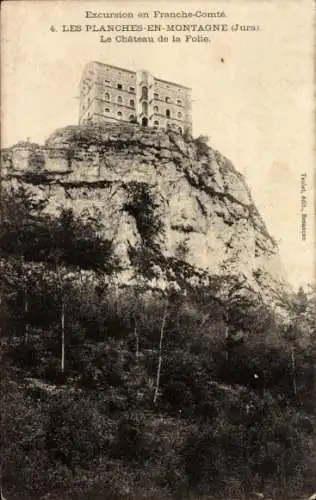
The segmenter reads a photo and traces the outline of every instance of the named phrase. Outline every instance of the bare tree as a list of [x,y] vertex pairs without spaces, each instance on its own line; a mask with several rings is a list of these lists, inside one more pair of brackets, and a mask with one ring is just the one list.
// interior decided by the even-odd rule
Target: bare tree
[[137,326],[137,319],[135,314],[134,319],[134,328],[135,346],[135,353],[136,363],[138,363],[139,353],[139,336]]
[[64,373],[65,365],[65,309],[64,296],[62,292],[61,295],[61,372]]
[[24,280],[24,336],[26,344],[28,341],[28,336],[29,338],[28,332],[29,328],[28,319],[29,306],[28,299],[28,288],[26,280]]
[[61,372],[63,375],[65,370],[66,346],[65,348],[66,340],[66,304],[67,290],[69,290],[69,285],[72,281],[74,277],[74,273],[67,270],[68,269],[62,270],[61,266],[56,266],[56,271],[57,275],[59,292],[60,308],[60,321],[61,343],[61,358],[60,362]]
[[161,369],[162,361],[162,352],[164,333],[167,314],[167,312],[168,302],[165,307],[162,319],[161,327],[160,332],[159,348],[158,355],[158,363],[156,377],[155,392],[154,390],[153,404],[155,405],[157,402],[159,394],[160,380]]

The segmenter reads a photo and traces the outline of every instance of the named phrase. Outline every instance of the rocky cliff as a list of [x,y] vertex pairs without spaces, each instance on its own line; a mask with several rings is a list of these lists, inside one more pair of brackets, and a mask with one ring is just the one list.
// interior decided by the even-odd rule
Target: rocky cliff
[[[143,128],[133,124],[125,125],[101,125],[70,126],[56,131],[47,140],[44,146],[28,143],[20,143],[2,152],[3,184],[25,183],[39,197],[48,199],[47,210],[53,213],[61,206],[69,207],[84,217],[93,215],[99,217],[103,223],[106,237],[113,241],[113,246],[121,267],[120,280],[131,283],[135,274],[131,254],[141,247],[150,247],[164,259],[177,259],[191,266],[198,273],[222,275],[238,277],[247,287],[270,302],[277,291],[286,286],[276,243],[269,234],[263,220],[255,206],[243,177],[222,154],[208,146],[203,138],[184,137],[176,133]],[[162,287],[166,285],[166,274],[159,264],[153,267],[154,284]]]

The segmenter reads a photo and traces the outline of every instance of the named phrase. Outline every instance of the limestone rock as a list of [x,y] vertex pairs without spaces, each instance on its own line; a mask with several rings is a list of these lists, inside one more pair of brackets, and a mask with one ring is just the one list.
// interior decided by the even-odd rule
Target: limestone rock
[[[246,277],[248,285],[270,302],[280,288],[287,286],[276,243],[269,234],[261,217],[253,202],[250,192],[242,175],[236,171],[230,161],[201,141],[175,133],[143,128],[133,124],[125,125],[106,124],[101,126],[91,125],[66,127],[55,132],[47,139],[45,146],[20,144],[2,152],[4,168],[4,183],[25,183],[39,197],[48,199],[47,211],[54,214],[59,206],[71,207],[77,215],[99,213],[104,225],[105,236],[113,241],[116,255],[119,259],[122,267],[122,278],[133,275],[130,250],[149,243],[141,227],[148,212],[153,222],[151,242],[162,256],[176,258],[210,275],[221,274]],[[151,206],[140,205],[142,195]],[[156,281],[161,283],[161,275]]]

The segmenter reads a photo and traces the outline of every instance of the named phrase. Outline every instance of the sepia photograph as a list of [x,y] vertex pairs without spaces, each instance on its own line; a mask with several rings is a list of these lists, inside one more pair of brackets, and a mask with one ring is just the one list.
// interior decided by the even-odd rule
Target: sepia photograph
[[315,218],[315,9],[312,0],[188,0],[180,1],[126,0],[5,0],[1,7],[1,125],[0,212],[1,500],[316,500],[315,379],[316,347]]

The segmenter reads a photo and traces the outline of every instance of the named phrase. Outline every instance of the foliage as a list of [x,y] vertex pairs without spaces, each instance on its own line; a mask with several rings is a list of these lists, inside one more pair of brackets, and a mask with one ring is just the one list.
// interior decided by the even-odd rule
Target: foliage
[[188,246],[187,240],[183,240],[178,243],[176,248],[175,253],[176,258],[180,259],[181,260],[185,260],[187,256],[189,251]]
[[148,185],[144,183],[131,183],[128,188],[129,190],[130,200],[124,207],[127,212],[135,218],[138,231],[142,238],[143,243],[147,246],[153,246],[156,238],[163,229],[163,225],[157,213],[157,203],[155,202],[154,195]]
[[196,148],[197,159],[199,159],[204,156],[206,155],[207,157],[209,154],[209,148],[208,144],[209,140],[208,136],[201,135],[193,140]]
[[[102,223],[75,217],[72,212],[64,210],[55,219],[45,214],[45,204],[22,189],[6,193],[1,231],[1,309],[3,372],[2,466],[3,494],[12,499],[138,499],[221,498],[249,498],[252,492],[261,492],[273,498],[296,499],[312,490],[315,473],[315,455],[313,399],[315,352],[315,290],[302,291],[282,298],[288,312],[288,323],[282,323],[266,305],[244,292],[240,280],[194,274],[194,268],[179,258],[166,258],[157,252],[153,243],[161,228],[154,216],[155,202],[147,186],[138,186],[131,194],[129,209],[138,221],[144,243],[133,256],[135,266],[144,271],[144,278],[134,287],[118,288],[110,279],[115,269],[109,244],[102,239]],[[155,275],[157,267],[179,286],[165,292],[147,291],[146,277]],[[157,404],[152,405],[159,358],[161,370]],[[61,373],[61,322],[64,334],[65,368]],[[165,318],[163,341],[160,346],[162,318]],[[142,213],[142,204],[149,202],[150,211]]]
[[12,189],[3,192],[3,207],[2,222],[0,230],[0,250],[2,256],[18,256],[27,261],[43,261],[88,269],[105,269],[112,253],[111,242],[102,238],[100,234],[100,224],[91,220],[87,222],[75,216],[72,210],[62,208],[56,218],[50,216],[44,212],[46,202],[37,199],[21,186],[16,189]]

